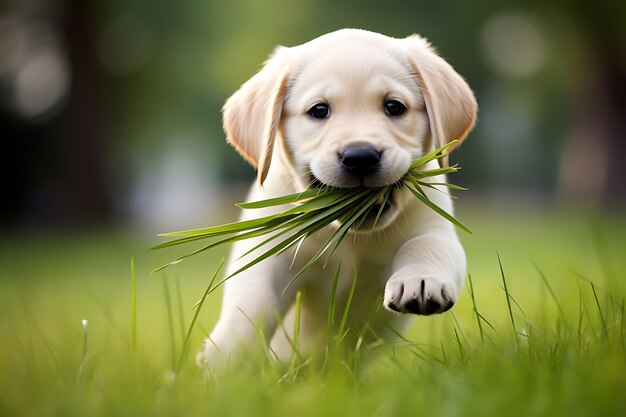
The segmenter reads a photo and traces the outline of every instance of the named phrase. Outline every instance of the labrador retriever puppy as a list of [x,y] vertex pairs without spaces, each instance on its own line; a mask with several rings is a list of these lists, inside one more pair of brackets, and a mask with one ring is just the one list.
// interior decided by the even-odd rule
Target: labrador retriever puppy
[[[299,46],[277,48],[261,70],[228,99],[223,109],[223,122],[228,141],[258,172],[258,179],[249,193],[248,201],[256,201],[302,191],[308,186],[353,187],[380,187],[397,183],[407,171],[412,161],[453,140],[463,141],[475,124],[477,104],[469,86],[451,66],[434,52],[428,41],[417,35],[398,39],[363,30],[343,29],[322,36]],[[292,267],[292,254],[286,253],[268,259],[225,282],[221,317],[196,358],[199,364],[217,366],[243,346],[255,343],[260,330],[279,357],[288,357],[291,346],[283,331],[293,329],[294,301],[297,291],[302,292],[300,347],[312,355],[326,334],[331,288],[339,261],[342,266],[335,299],[339,313],[351,288],[355,269],[358,276],[350,310],[349,325],[356,329],[366,323],[373,334],[383,335],[390,324],[397,328],[410,314],[427,315],[445,312],[453,306],[463,283],[466,269],[465,255],[453,225],[414,198],[407,189],[395,189],[375,229],[356,230],[342,244],[329,265],[313,267],[292,284],[288,285],[298,267],[324,241],[314,236],[306,240]],[[261,241],[250,240],[235,243],[226,273],[230,274],[251,258],[239,258]],[[450,214],[454,210],[447,189],[427,190],[428,197]],[[242,220],[273,214],[282,208],[243,210]],[[447,158],[431,163],[427,168],[447,163]],[[374,314],[381,301],[385,309]],[[444,182],[446,178],[434,177],[433,182]]]

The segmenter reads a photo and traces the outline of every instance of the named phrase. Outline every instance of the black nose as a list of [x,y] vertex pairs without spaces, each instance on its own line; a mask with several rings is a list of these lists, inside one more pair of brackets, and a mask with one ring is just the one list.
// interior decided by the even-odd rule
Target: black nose
[[343,167],[351,173],[362,176],[375,172],[379,167],[379,163],[381,154],[379,150],[369,145],[360,145],[346,148],[341,155],[341,163]]

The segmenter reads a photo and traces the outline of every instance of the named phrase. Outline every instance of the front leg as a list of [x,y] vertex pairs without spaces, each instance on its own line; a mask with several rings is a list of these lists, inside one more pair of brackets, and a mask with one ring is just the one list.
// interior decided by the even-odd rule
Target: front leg
[[426,315],[445,312],[454,305],[465,276],[466,263],[464,251],[456,235],[452,232],[442,231],[428,232],[405,243],[394,258],[393,273],[386,285],[383,304],[385,308],[396,312]]
[[[218,369],[224,366],[227,360],[239,349],[254,346],[258,342],[259,330],[268,343],[277,327],[276,313],[282,317],[294,298],[295,288],[290,287],[282,294],[289,281],[290,274],[286,273],[288,265],[284,256],[268,259],[233,277],[225,283],[222,308],[219,320],[209,337],[204,341],[201,349],[196,358],[198,364]],[[226,274],[231,273],[246,263],[240,260],[230,264]],[[251,244],[239,244],[234,251],[233,258],[244,252]]]
[[[269,341],[277,328],[276,313],[282,317],[294,299],[296,286],[292,285],[284,291],[292,276],[288,273],[290,260],[287,253],[277,256],[273,256],[234,276],[224,284],[223,302],[219,320],[208,338],[204,341],[200,350],[196,357],[196,362],[200,365],[207,365],[213,368],[220,368],[233,353],[246,346],[253,346],[257,343],[258,331]],[[253,185],[246,201],[258,201],[290,193],[296,191],[285,187],[290,181],[284,170],[277,169],[270,172],[266,186],[262,188],[257,184]],[[268,243],[245,257],[241,257],[268,237],[259,238],[239,241],[234,244],[226,272],[228,276],[265,251],[270,249],[274,243]],[[241,221],[275,214],[285,207],[272,207],[250,211],[243,211]]]

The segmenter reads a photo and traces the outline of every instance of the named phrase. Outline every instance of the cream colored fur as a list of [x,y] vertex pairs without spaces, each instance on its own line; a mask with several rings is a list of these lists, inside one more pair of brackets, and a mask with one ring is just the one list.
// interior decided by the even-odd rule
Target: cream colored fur
[[[478,106],[467,83],[418,35],[397,39],[362,30],[344,29],[322,36],[302,45],[289,48],[279,47],[261,70],[238,90],[224,105],[224,125],[228,140],[258,171],[258,180],[252,187],[247,200],[259,200],[301,191],[313,180],[336,187],[391,185],[401,178],[413,160],[452,140],[463,141],[474,126]],[[330,290],[333,274],[340,260],[343,266],[336,298],[339,311],[349,289],[354,265],[359,273],[349,324],[355,327],[361,326],[380,302],[388,311],[380,311],[370,325],[382,336],[388,324],[398,325],[409,315],[401,313],[429,314],[443,312],[454,304],[464,280],[466,266],[464,251],[451,224],[415,199],[407,190],[399,189],[393,192],[392,204],[373,233],[355,233],[344,241],[328,267],[314,267],[287,288],[300,262],[317,249],[323,237],[306,240],[291,271],[291,253],[286,253],[266,260],[226,282],[220,319],[198,354],[198,363],[219,366],[239,348],[254,343],[259,329],[280,356],[288,355],[290,348],[275,317],[285,317],[285,324],[293,320],[292,306],[297,291],[302,291],[302,331],[300,345],[313,354],[325,331]],[[355,143],[370,145],[381,151],[380,170],[357,181],[343,170],[338,155]],[[232,272],[243,265],[239,257],[260,241],[246,241],[235,244],[226,273]],[[430,199],[452,214],[452,201],[446,190],[428,192]],[[401,116],[391,117],[382,110],[386,100],[397,100],[407,107]],[[322,120],[311,117],[307,110],[320,101],[330,106],[330,116]],[[242,220],[276,212],[276,208],[242,212]]]

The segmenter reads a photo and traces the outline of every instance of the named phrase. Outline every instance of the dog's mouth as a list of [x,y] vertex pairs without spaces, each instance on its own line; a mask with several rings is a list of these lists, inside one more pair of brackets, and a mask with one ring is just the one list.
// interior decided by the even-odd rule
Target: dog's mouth
[[356,230],[360,230],[365,229],[370,230],[379,226],[382,226],[381,221],[384,221],[387,217],[388,213],[392,210],[393,206],[392,199],[393,190],[387,199],[382,198],[377,201],[362,218],[362,222],[357,224]]
[[[395,206],[394,199],[396,191],[401,187],[401,183],[394,183],[386,195],[381,193],[378,199],[354,224],[350,229],[355,232],[369,232],[382,229],[389,225],[395,216]],[[312,176],[309,182],[309,187],[318,189],[331,188],[335,188],[324,183],[314,176]]]

